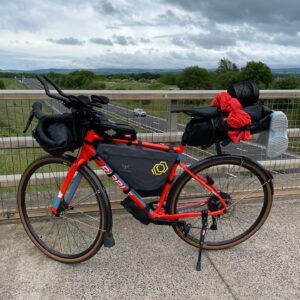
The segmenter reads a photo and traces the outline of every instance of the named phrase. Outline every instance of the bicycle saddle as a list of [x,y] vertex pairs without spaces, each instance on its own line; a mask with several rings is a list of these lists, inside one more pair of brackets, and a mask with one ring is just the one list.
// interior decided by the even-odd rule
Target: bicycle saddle
[[216,117],[218,114],[218,108],[214,106],[204,106],[202,107],[197,108],[181,109],[177,109],[170,111],[173,113],[184,113],[192,117],[198,117],[207,118],[207,119]]

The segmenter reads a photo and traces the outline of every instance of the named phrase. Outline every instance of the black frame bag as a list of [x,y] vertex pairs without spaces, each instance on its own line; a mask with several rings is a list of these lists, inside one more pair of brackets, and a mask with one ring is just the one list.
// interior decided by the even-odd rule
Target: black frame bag
[[172,167],[178,156],[178,154],[174,152],[168,152],[150,149],[141,146],[107,143],[100,143],[97,147],[97,153],[108,165],[115,172],[132,188],[142,196],[159,196],[162,191],[170,173]]

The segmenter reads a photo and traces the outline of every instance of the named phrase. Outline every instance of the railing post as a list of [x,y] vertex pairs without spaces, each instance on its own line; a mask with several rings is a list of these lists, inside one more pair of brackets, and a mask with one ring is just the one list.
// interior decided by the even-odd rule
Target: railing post
[[177,100],[171,99],[167,99],[167,95],[165,95],[165,98],[167,102],[166,119],[167,123],[166,130],[168,132],[174,132],[178,131],[177,124],[177,114],[175,113],[171,113],[171,110],[176,108],[177,106]]

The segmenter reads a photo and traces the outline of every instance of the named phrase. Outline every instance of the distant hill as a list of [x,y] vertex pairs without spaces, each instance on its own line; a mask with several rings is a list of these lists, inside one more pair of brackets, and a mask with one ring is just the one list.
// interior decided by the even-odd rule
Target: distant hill
[[[157,73],[161,74],[166,73],[176,73],[182,71],[182,69],[152,69],[132,68],[98,68],[94,69],[84,69],[86,70],[94,72],[96,74],[114,74],[135,73],[142,73],[146,72],[153,73]],[[48,69],[40,69],[27,71],[21,70],[0,70],[1,73],[1,71],[5,72],[20,73],[37,73],[35,74],[47,73],[52,72],[66,74],[80,69],[66,69],[50,68]]]
[[279,74],[277,75],[283,74],[281,75],[286,74],[295,74],[300,75],[300,68],[275,68],[271,70],[275,74]]
[[[138,74],[139,73],[145,73],[145,72],[162,74],[167,73],[177,73],[183,70],[178,68],[176,69],[158,69],[130,68],[94,68],[89,69],[84,69],[93,72],[96,74],[115,74],[134,73]],[[25,73],[34,73],[39,74],[52,72],[66,74],[80,69],[51,68],[46,69],[28,70],[27,71],[23,70],[0,70],[0,72]],[[293,68],[271,68],[272,72],[277,75],[287,75],[289,74],[300,75],[300,67]],[[209,71],[215,71],[216,69],[210,68]]]

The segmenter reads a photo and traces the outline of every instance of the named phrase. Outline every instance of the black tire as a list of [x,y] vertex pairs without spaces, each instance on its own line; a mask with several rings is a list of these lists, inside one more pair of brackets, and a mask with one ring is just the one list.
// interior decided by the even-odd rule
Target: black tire
[[[272,181],[267,171],[257,163],[245,157],[226,155],[224,156],[215,156],[197,163],[190,167],[191,171],[202,176],[208,175],[215,183],[214,185],[222,192],[227,194],[228,202],[230,208],[228,212],[216,219],[218,230],[211,230],[212,218],[209,218],[208,230],[203,248],[215,250],[229,248],[238,244],[249,238],[258,231],[265,221],[271,209],[273,196],[272,187]],[[206,189],[184,172],[178,178],[171,189],[166,204],[168,213],[173,214],[177,212],[190,211],[200,211],[204,209],[208,209],[208,204],[196,204],[194,197],[209,200],[212,195]],[[172,226],[181,239],[193,246],[199,247],[199,240],[201,224],[201,218],[189,218],[184,220],[192,227],[188,234],[181,226]],[[240,181],[246,180],[242,186],[238,180],[240,174]],[[191,204],[187,210],[185,204],[190,201]],[[253,183],[257,183],[258,188],[256,191]],[[235,227],[241,227],[237,230]]]
[[72,209],[67,209],[57,217],[50,213],[50,207],[59,190],[61,182],[64,178],[66,173],[74,161],[74,158],[65,156],[51,156],[47,155],[39,158],[30,164],[22,175],[19,185],[17,199],[20,218],[26,232],[34,244],[45,254],[49,257],[60,262],[67,263],[78,263],[87,260],[97,253],[103,244],[104,240],[104,233],[111,230],[112,223],[111,218],[111,212],[107,195],[101,183],[93,171],[87,166],[81,166],[78,171],[81,176],[79,186],[73,198]]

